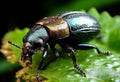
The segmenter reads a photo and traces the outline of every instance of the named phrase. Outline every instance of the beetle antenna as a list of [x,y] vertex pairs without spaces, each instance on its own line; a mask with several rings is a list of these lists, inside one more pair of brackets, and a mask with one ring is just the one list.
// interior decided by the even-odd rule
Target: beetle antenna
[[23,49],[21,47],[14,43],[10,41],[8,41],[8,43],[20,49]]

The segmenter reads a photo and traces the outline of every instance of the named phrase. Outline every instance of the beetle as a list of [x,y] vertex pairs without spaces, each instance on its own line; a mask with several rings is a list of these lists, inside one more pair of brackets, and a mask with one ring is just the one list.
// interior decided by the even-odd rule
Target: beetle
[[[86,75],[85,73],[80,66],[78,66],[76,59],[75,51],[73,50],[85,50],[94,49],[96,50],[98,54],[104,54],[108,55],[111,53],[108,51],[103,51],[99,50],[96,46],[88,44],[86,43],[88,42],[96,37],[100,34],[101,28],[101,27],[98,21],[92,16],[84,12],[78,11],[68,11],[70,12],[65,12],[57,15],[55,16],[46,17],[36,22],[35,24],[24,37],[23,40],[22,54],[21,60],[23,61],[30,60],[32,63],[32,56],[37,50],[41,50],[42,52],[42,58],[39,65],[37,74],[36,78],[39,79],[40,75],[40,71],[46,66],[43,65],[46,58],[47,58],[48,52],[48,47],[49,45],[51,50],[52,50],[55,57],[59,57],[60,54],[59,53],[55,47],[56,44],[60,45],[60,46],[64,52],[65,51],[66,53],[70,53],[73,63],[75,69],[82,74],[82,76],[86,77]],[[9,41],[9,43],[19,48],[19,46],[15,45],[15,44]],[[49,63],[51,63],[50,61]]]

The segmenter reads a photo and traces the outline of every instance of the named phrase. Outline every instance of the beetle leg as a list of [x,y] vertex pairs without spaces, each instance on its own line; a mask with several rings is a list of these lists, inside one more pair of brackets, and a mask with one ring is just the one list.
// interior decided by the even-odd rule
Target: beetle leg
[[57,59],[58,56],[59,58],[59,53],[56,48],[51,48],[53,52],[53,53]]
[[108,51],[102,51],[100,50],[95,46],[88,44],[78,44],[78,47],[77,45],[76,49],[87,50],[92,49],[96,49],[97,53],[100,54],[110,55],[111,53]]
[[79,72],[83,75],[82,76],[86,77],[86,75],[84,71],[79,67],[76,61],[76,58],[75,53],[72,47],[68,46],[65,48],[67,52],[71,54],[72,60],[73,60],[74,68],[76,68],[78,72]]
[[53,54],[57,57],[59,57],[59,53],[55,47],[56,43],[53,41],[54,42],[49,42],[50,47],[53,52]]
[[48,51],[48,45],[46,45],[43,51],[42,60],[40,62],[38,69],[36,78],[38,82],[39,82],[40,72],[41,68],[42,70],[44,60],[46,59]]
[[59,53],[55,47],[53,46],[55,45],[50,45],[51,50],[52,50],[55,57],[52,57],[52,59],[50,58],[52,60],[47,61],[45,65],[41,67],[43,68],[41,69],[45,69],[48,65],[54,61],[59,57]]

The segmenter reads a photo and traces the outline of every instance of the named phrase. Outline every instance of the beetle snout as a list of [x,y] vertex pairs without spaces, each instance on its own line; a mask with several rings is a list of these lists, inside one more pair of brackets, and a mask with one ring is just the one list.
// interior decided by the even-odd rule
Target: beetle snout
[[22,56],[21,60],[24,62],[29,59],[29,58],[28,54],[22,54]]
[[31,64],[32,63],[32,59],[30,55],[29,57],[29,54],[22,54],[21,61],[25,62],[27,64]]

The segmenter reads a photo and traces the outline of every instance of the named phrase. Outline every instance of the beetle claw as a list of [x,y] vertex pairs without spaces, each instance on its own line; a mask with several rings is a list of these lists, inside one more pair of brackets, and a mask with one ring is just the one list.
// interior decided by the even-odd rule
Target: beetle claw
[[39,77],[40,79],[40,71],[39,69],[36,76],[36,80],[39,82],[40,82]]
[[86,75],[83,71],[82,76],[85,77],[86,77]]
[[106,51],[106,55],[111,55],[113,54],[109,51]]
[[100,52],[100,54],[108,55],[112,55],[113,54],[109,51],[102,51],[104,52]]

